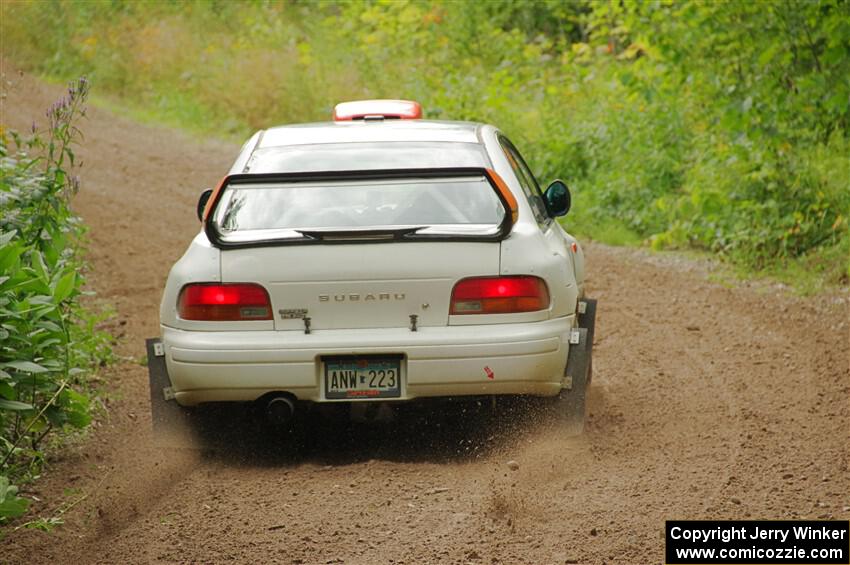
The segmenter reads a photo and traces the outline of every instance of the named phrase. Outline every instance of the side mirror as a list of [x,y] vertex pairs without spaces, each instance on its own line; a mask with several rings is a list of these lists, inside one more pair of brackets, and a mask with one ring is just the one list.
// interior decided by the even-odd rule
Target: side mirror
[[568,187],[562,180],[554,180],[548,187],[544,193],[544,202],[548,212],[551,217],[557,217],[566,215],[571,207],[571,195]]
[[212,195],[213,191],[212,189],[204,189],[200,195],[197,205],[197,215],[199,221],[203,221],[203,216],[205,208],[209,200]]

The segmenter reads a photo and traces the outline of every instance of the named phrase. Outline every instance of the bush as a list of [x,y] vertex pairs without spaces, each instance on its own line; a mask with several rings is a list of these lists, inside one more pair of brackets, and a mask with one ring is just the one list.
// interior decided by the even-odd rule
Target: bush
[[85,78],[69,86],[67,95],[46,112],[49,123],[45,132],[37,132],[36,125],[25,139],[14,132],[1,132],[0,143],[0,521],[25,512],[27,503],[10,483],[10,477],[23,478],[37,470],[43,459],[42,445],[50,432],[84,428],[91,421],[90,404],[86,392],[86,373],[109,358],[107,337],[93,327],[97,320],[81,306],[84,264],[80,243],[84,227],[69,209],[69,199],[79,188],[79,180],[68,172],[74,165],[73,144],[80,134],[75,124],[83,114],[89,86]]

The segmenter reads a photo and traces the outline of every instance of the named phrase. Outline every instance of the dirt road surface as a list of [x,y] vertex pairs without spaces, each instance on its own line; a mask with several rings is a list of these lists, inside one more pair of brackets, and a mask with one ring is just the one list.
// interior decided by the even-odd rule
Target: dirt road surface
[[[168,270],[199,228],[193,211],[199,189],[213,185],[229,166],[239,147],[220,142],[199,140],[172,130],[141,125],[95,107],[81,125],[86,137],[82,149],[84,187],[73,204],[90,227],[91,287],[118,312],[110,327],[121,338],[116,351],[126,359],[104,372],[107,410],[86,438],[62,450],[28,493],[38,497],[33,514],[47,516],[63,505],[84,498],[63,515],[66,524],[49,533],[24,529],[0,542],[0,563],[189,563],[374,564],[425,563],[518,564],[661,564],[664,519],[850,518],[850,381],[847,296],[843,292],[802,299],[775,285],[732,283],[707,263],[589,244],[590,293],[600,300],[589,425],[586,434],[574,439],[528,421],[509,427],[510,417],[472,419],[460,430],[424,426],[409,438],[380,427],[363,431],[363,439],[323,437],[312,451],[295,456],[273,444],[258,450],[233,449],[211,454],[161,452],[151,447],[146,369],[139,364],[144,338],[157,335],[158,305]],[[26,130],[64,90],[17,73],[8,61],[4,66],[2,124]]]

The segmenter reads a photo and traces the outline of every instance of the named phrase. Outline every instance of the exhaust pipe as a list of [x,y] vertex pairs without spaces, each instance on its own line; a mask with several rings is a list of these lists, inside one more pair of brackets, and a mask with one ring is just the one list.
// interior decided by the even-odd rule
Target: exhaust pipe
[[265,408],[265,416],[267,421],[274,426],[282,426],[289,423],[293,418],[295,414],[295,406],[292,400],[285,396],[278,396],[271,399],[267,404]]

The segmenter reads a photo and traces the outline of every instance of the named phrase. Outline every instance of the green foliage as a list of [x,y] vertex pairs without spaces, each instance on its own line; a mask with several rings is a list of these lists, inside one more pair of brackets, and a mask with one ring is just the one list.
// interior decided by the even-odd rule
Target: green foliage
[[327,119],[335,102],[348,99],[385,97],[418,99],[430,118],[479,120],[498,124],[520,147],[542,180],[564,177],[575,190],[575,207],[565,224],[583,234],[619,242],[643,241],[655,248],[690,247],[717,254],[749,269],[769,269],[819,254],[842,265],[822,271],[835,283],[848,282],[847,246],[850,191],[847,132],[850,127],[850,2],[843,0],[797,0],[690,2],[621,0],[444,2],[435,0],[377,0],[354,2],[67,2],[6,3],[0,25],[8,56],[52,76],[90,73],[106,91],[171,122],[219,135],[245,135],[271,124]]
[[83,394],[85,372],[108,358],[109,352],[105,336],[92,328],[94,318],[81,307],[83,263],[79,245],[83,227],[69,209],[69,199],[78,190],[79,180],[68,172],[74,165],[73,143],[80,134],[75,125],[83,110],[88,91],[88,81],[81,79],[70,85],[67,95],[46,112],[49,122],[46,132],[40,133],[34,127],[26,139],[13,132],[0,135],[0,523],[25,511],[26,505],[9,482],[8,476],[21,476],[44,459],[41,445],[51,431],[86,427],[91,419],[88,397]]
[[18,490],[16,486],[10,484],[7,477],[0,475],[0,520],[17,517],[23,515],[26,511],[28,507],[29,501],[23,498],[17,496]]

